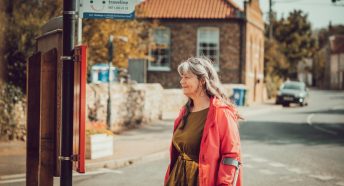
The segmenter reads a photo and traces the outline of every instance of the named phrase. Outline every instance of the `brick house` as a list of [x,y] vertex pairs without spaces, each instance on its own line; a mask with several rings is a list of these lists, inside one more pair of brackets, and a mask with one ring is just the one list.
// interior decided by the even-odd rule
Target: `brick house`
[[214,64],[220,75],[221,82],[225,84],[244,84],[249,88],[248,97],[248,103],[257,102],[261,102],[263,98],[263,73],[264,67],[263,63],[264,37],[264,24],[262,16],[262,12],[259,6],[259,0],[251,0],[245,3],[243,10],[231,0],[146,0],[138,5],[136,11],[136,17],[141,20],[158,22],[158,26],[151,31],[154,42],[149,48],[149,54],[152,60],[148,62],[147,83],[159,83],[165,88],[179,88],[179,76],[177,72],[177,65],[188,57],[205,55],[214,61]]
[[325,88],[332,89],[338,89],[343,90],[344,88],[344,35],[334,35],[329,37],[329,41],[327,46],[326,47],[326,52],[325,73],[325,82],[328,82],[325,84]]

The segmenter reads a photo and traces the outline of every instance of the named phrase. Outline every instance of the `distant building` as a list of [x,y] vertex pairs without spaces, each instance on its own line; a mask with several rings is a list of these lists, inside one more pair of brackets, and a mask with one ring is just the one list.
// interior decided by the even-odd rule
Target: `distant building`
[[320,57],[324,62],[324,73],[323,82],[321,83],[322,87],[322,88],[329,89],[338,89],[343,90],[344,88],[344,35],[332,35],[334,36],[330,36],[328,42],[318,53]]
[[213,60],[215,66],[219,73],[222,83],[227,84],[244,84],[249,88],[248,95],[248,103],[263,101],[263,76],[264,66],[263,62],[264,56],[264,24],[262,16],[263,14],[259,5],[259,0],[250,0],[244,4],[244,11],[231,0],[146,0],[137,6],[137,18],[146,21],[158,21],[159,26],[152,31],[154,41],[148,50],[152,60],[148,62],[147,83],[159,83],[165,88],[175,88],[180,87],[179,83],[180,79],[176,69],[179,63],[187,59],[192,56],[199,56],[203,55]]
[[298,76],[298,80],[305,83],[308,86],[313,86],[313,76],[312,72],[313,66],[313,59],[311,58],[306,58],[298,63],[297,68]]

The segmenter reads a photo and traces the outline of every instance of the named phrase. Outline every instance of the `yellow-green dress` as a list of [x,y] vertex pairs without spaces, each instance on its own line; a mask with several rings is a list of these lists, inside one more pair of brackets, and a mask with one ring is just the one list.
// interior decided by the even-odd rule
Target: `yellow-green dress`
[[174,147],[179,151],[179,155],[170,174],[169,178],[167,182],[167,186],[194,186],[199,185],[198,180],[198,163],[200,148],[200,144],[207,115],[209,108],[203,110],[195,112],[191,112],[184,127],[183,124],[180,124],[174,133],[172,140]]

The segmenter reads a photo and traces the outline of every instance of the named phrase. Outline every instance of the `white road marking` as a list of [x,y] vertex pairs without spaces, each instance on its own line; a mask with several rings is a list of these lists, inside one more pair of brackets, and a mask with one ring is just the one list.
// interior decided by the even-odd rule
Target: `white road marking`
[[1,184],[11,183],[24,182],[26,181],[26,178],[18,178],[20,179],[15,179],[5,180],[1,180],[0,183]]
[[244,168],[256,168],[250,164],[244,164]]
[[269,161],[263,158],[252,158],[252,161],[260,163],[266,162]]
[[323,128],[318,126],[312,125],[312,120],[311,122],[312,118],[316,115],[314,114],[309,114],[307,117],[307,123],[314,128],[321,131],[334,135],[337,135],[337,132],[329,130]]
[[286,167],[286,165],[281,163],[276,162],[272,162],[268,164],[273,167],[279,167],[277,168],[282,167]]
[[344,106],[342,105],[338,105],[333,107],[332,106],[331,110],[337,110],[344,109]]
[[[25,174],[18,174],[16,175],[11,175],[1,176],[0,183],[1,184],[11,183],[24,182],[26,181]],[[117,170],[115,170],[103,168],[101,169],[97,169],[99,170],[83,173],[81,173],[73,172],[73,176],[83,176],[94,175],[110,173],[121,174],[123,174],[123,171]]]
[[0,184],[13,183],[21,182],[25,182],[26,178],[26,174],[14,174],[12,175],[6,175],[0,176]]
[[74,172],[73,176],[84,176],[93,175],[104,174],[108,173],[123,174],[123,171],[117,170],[108,169],[104,168],[100,168],[102,169],[97,169],[99,170],[84,173],[80,173]]
[[287,168],[288,171],[298,174],[305,174],[309,172],[295,167],[292,168]]
[[340,186],[344,186],[344,182],[337,182],[336,185]]
[[245,154],[243,154],[243,158],[249,158],[253,157],[253,156],[247,153]]
[[320,180],[323,181],[328,181],[334,179],[334,177],[333,176],[319,175],[309,175],[309,177],[315,178]]
[[[303,174],[311,178],[314,178],[323,181],[329,181],[337,179],[333,176],[325,175],[321,175],[311,174],[311,172],[307,170],[302,169],[297,167],[289,167],[286,165],[282,163],[278,162],[270,162],[266,164],[272,167],[280,168],[295,174]],[[257,167],[251,164],[246,164],[245,163],[244,168],[253,169],[258,169],[260,170],[257,171],[259,172],[266,175],[274,175],[279,174],[268,168],[268,169],[259,169],[259,168],[259,166]],[[256,157],[257,158],[251,158],[251,161],[255,162],[260,163],[268,161],[267,159],[261,158]],[[301,178],[292,178],[291,180],[289,176],[285,177],[287,178],[288,182],[300,182],[304,180]],[[344,186],[344,182],[337,182],[336,185],[340,186]],[[254,157],[253,155],[248,155],[248,157]],[[280,179],[284,179],[282,176]]]
[[26,176],[26,174],[13,174],[11,175],[6,175],[0,176],[0,180],[12,179],[19,178],[25,178]]
[[262,169],[260,170],[259,171],[259,172],[267,175],[275,175],[276,173],[268,169]]
[[309,114],[307,117],[307,123],[310,125],[312,125],[311,119],[314,117],[314,114]]
[[290,178],[289,177],[288,182],[294,183],[295,182],[300,182],[304,180],[300,178]]

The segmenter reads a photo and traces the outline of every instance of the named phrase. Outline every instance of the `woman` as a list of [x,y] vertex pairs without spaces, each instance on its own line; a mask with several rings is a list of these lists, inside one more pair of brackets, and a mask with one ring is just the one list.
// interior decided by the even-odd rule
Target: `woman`
[[170,159],[170,164],[167,170],[165,178],[165,185],[172,186],[194,186],[198,185],[203,186],[228,185],[242,186],[241,175],[240,139],[238,130],[237,121],[240,117],[237,113],[235,108],[226,97],[221,89],[221,85],[217,73],[209,59],[203,58],[191,58],[181,63],[178,67],[178,71],[181,77],[180,83],[184,94],[190,99],[182,109],[174,124],[174,131],[172,139]]

